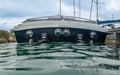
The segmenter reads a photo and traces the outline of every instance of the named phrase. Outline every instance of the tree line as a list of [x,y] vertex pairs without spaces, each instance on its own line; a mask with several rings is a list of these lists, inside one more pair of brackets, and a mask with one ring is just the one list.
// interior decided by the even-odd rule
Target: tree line
[[13,31],[12,33],[12,29],[10,32],[4,30],[0,30],[0,43],[4,43],[13,42],[15,41],[15,37]]

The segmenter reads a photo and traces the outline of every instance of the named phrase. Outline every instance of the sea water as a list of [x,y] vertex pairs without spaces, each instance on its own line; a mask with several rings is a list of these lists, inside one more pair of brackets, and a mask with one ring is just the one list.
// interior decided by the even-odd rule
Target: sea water
[[120,75],[120,49],[119,45],[89,45],[78,43],[67,43],[61,42],[57,43],[53,42],[54,43],[40,44],[19,44],[15,43],[1,44],[0,47],[0,75]]

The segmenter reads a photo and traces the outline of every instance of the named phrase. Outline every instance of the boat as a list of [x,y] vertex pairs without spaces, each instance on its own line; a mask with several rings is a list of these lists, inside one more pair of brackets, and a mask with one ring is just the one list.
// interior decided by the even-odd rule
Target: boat
[[84,19],[81,20],[81,19],[68,16],[61,16],[57,15],[59,16],[50,16],[35,18],[28,19],[21,24],[15,27],[14,30],[17,42],[19,43],[30,42],[30,40],[33,42],[37,42],[43,40],[45,40],[51,42],[75,42],[79,41],[83,42],[88,43],[92,40],[94,41],[92,42],[103,43],[104,43],[107,32],[107,30],[103,28],[94,21],[90,20]]
[[[104,43],[106,37],[107,31],[107,30],[103,28],[95,21],[88,19],[72,16],[63,16],[60,14],[61,15],[49,16],[33,18],[30,18],[26,20],[17,26],[14,27],[14,31],[16,39],[17,42],[20,43],[26,43],[26,42],[30,43],[35,42],[74,42],[91,43]],[[61,9],[60,10],[61,12]]]

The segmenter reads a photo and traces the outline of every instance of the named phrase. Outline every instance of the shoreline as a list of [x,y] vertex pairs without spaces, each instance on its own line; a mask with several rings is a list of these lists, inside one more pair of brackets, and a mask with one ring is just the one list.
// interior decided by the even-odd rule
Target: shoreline
[[10,42],[4,41],[0,41],[0,44],[10,43],[17,42],[15,41],[8,41]]

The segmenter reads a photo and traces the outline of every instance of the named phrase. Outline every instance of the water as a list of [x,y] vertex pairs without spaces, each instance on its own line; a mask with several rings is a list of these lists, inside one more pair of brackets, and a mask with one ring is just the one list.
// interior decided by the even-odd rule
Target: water
[[93,45],[89,46],[84,44],[78,43],[64,43],[60,42],[62,43],[53,43],[36,45],[24,44],[8,43],[10,44],[1,44],[0,47],[0,75],[120,75],[120,48],[119,46],[107,45],[101,45],[97,46]]

